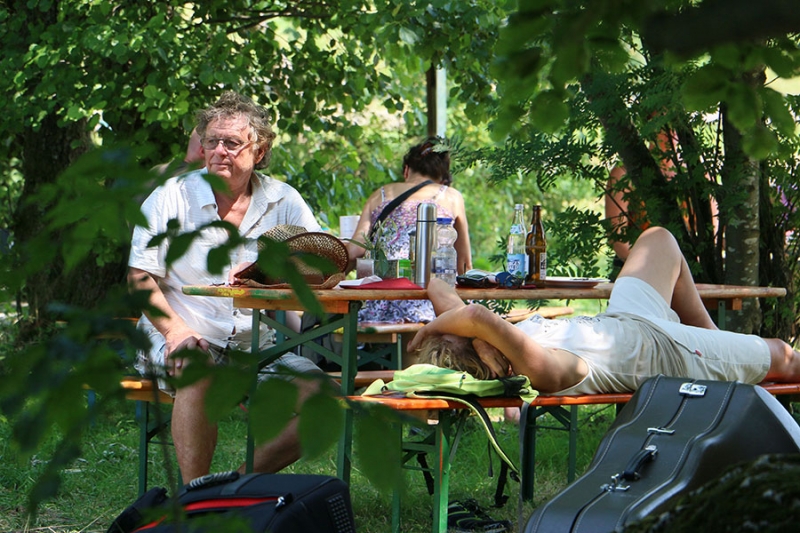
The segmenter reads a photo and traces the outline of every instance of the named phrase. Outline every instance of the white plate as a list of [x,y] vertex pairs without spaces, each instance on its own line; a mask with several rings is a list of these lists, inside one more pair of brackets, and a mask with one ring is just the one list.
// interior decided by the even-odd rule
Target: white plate
[[591,278],[569,277],[558,277],[555,276],[551,277],[547,277],[545,281],[545,286],[555,288],[590,288],[595,286],[600,283],[608,282],[609,280],[605,278]]

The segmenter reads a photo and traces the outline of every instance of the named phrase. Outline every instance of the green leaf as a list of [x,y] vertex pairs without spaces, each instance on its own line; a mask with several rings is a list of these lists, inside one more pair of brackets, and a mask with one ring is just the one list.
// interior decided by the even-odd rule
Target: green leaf
[[518,9],[520,14],[539,16],[545,12],[554,10],[558,8],[559,4],[559,0],[528,0],[519,2]]
[[51,419],[42,413],[35,413],[30,410],[22,413],[14,423],[13,432],[14,441],[18,444],[23,453],[34,452],[38,443],[41,442],[48,431]]
[[631,60],[631,53],[626,49],[622,45],[617,39],[594,39],[591,43],[591,47],[594,53],[603,69],[609,72],[623,72],[625,67]]
[[296,385],[282,379],[276,378],[260,383],[248,404],[251,431],[255,442],[259,444],[268,442],[277,437],[294,417],[298,396],[298,390]]
[[729,71],[736,71],[741,68],[743,55],[744,52],[740,46],[733,43],[716,46],[711,52],[711,57],[714,62]]
[[581,40],[574,40],[563,46],[559,47],[552,69],[550,76],[553,86],[560,87],[582,75],[588,69],[589,59],[589,55],[586,48],[585,42]]
[[538,16],[521,16],[518,14],[512,14],[510,18],[507,26],[502,29],[496,48],[496,53],[501,56],[513,54],[520,50],[522,43],[526,43],[533,40],[538,36],[544,34],[549,30],[552,23],[548,17]]
[[315,269],[328,274],[334,273],[338,271],[338,269],[334,263],[329,259],[312,254],[301,252],[292,252],[292,257],[298,260],[308,267]]
[[413,45],[417,43],[419,39],[414,31],[404,27],[399,29],[399,36],[402,41],[410,45]]
[[560,129],[564,124],[569,114],[569,109],[561,96],[555,91],[544,91],[536,95],[533,99],[530,106],[530,111],[531,123],[537,128],[545,132],[552,133]]
[[64,268],[66,272],[70,272],[85,259],[92,249],[92,244],[89,242],[72,242],[70,246],[63,250],[65,262]]
[[224,245],[214,248],[209,251],[207,259],[207,267],[209,272],[213,274],[220,274],[226,266],[230,264],[230,254],[232,249],[232,245]]
[[509,106],[507,105],[501,108],[496,119],[492,125],[491,134],[492,139],[499,142],[505,138],[511,131],[519,119],[524,113],[522,106],[516,105]]
[[84,116],[82,111],[80,107],[73,105],[68,108],[66,116],[70,119],[75,120],[80,120]]
[[764,105],[764,109],[765,113],[769,118],[773,126],[782,134],[786,136],[790,136],[794,135],[796,128],[795,120],[789,109],[785,98],[779,93],[769,88],[760,88],[759,92]]
[[730,119],[739,130],[744,131],[752,128],[761,117],[762,109],[761,101],[756,90],[752,87],[743,82],[738,82],[729,84],[725,101],[728,107],[728,114]]
[[368,479],[381,490],[399,489],[402,480],[401,457],[400,445],[402,426],[396,413],[383,406],[375,406],[358,413],[357,426],[354,435],[354,444],[356,451],[356,455],[360,468]]
[[751,157],[758,160],[763,160],[769,157],[770,154],[778,148],[778,141],[776,135],[762,124],[759,123],[753,128],[743,133],[742,146],[745,152]]
[[344,411],[338,400],[326,393],[319,393],[309,398],[303,403],[299,423],[299,430],[301,445],[304,455],[309,458],[316,458],[336,443],[342,431],[344,420]]
[[707,65],[692,73],[681,88],[684,101],[688,109],[698,111],[702,111],[718,105],[724,98],[728,92],[730,72],[718,66],[712,65]]
[[218,366],[213,369],[211,381],[206,397],[205,411],[208,417],[212,422],[218,421],[229,414],[232,408],[245,399],[251,388],[254,378],[251,370],[230,365],[232,366]]
[[783,78],[791,78],[800,74],[800,55],[796,50],[792,53],[784,49],[772,46],[763,50],[763,55],[765,63],[777,74]]
[[170,265],[176,261],[185,254],[196,236],[196,234],[192,232],[178,235],[172,238],[166,256],[167,265]]
[[541,48],[536,47],[523,50],[508,57],[507,61],[497,65],[498,72],[506,68],[511,68],[513,71],[522,81],[536,77],[542,69],[546,63],[546,58],[544,52]]

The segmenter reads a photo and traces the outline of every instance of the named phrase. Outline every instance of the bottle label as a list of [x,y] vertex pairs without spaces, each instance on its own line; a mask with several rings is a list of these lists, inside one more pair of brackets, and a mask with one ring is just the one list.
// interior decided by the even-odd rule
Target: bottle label
[[524,277],[526,272],[525,271],[525,264],[526,254],[507,254],[507,271],[511,274],[518,277]]
[[546,279],[547,265],[547,259],[546,252],[541,252],[539,258],[539,264],[540,280],[543,281]]
[[407,259],[401,259],[398,263],[398,276],[401,277],[406,278],[413,282],[414,279],[411,260]]

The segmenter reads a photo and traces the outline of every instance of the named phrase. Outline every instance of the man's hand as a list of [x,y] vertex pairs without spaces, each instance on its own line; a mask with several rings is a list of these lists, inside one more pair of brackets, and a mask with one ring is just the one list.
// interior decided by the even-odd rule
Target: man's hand
[[432,278],[427,288],[427,296],[434,306],[434,310],[437,316],[439,316],[450,310],[467,306],[458,294],[455,289],[443,280],[438,278]]
[[441,314],[431,322],[420,329],[408,345],[409,352],[417,350],[427,338],[434,336],[451,335],[472,339],[472,343],[478,355],[484,363],[496,377],[503,377],[513,374],[511,362],[503,354],[503,348],[509,339],[519,331],[501,317],[485,307],[475,304],[467,305],[463,303]]
[[161,311],[161,314],[155,315],[145,312],[153,325],[165,337],[164,365],[170,375],[179,376],[186,360],[175,355],[181,351],[190,349],[208,351],[209,343],[197,332],[186,324],[182,318],[176,314],[167,301],[159,285],[157,277],[143,270],[129,267],[128,280],[131,287],[137,290],[150,292],[149,304]]
[[507,377],[513,373],[509,362],[498,349],[485,341],[478,339],[473,339],[472,344],[482,362],[487,366],[491,373],[493,378]]
[[200,336],[192,330],[187,328],[181,332],[169,332],[165,337],[166,343],[164,360],[164,364],[169,374],[173,376],[180,376],[183,368],[186,362],[186,358],[180,357],[180,352],[186,350],[198,350],[207,352],[210,346],[208,341]]
[[229,271],[227,283],[229,285],[237,285],[241,284],[241,278],[237,277],[236,275],[242,272],[246,269],[254,265],[254,262],[244,262],[237,265]]

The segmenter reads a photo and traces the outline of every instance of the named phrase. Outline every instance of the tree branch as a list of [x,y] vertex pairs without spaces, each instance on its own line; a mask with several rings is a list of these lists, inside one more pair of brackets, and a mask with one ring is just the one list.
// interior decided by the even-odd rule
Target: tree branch
[[[645,140],[630,117],[627,106],[617,92],[601,82],[596,75],[600,72],[593,71],[586,75],[582,81],[581,85],[594,112],[604,129],[607,143],[621,158],[634,189],[647,192],[648,196],[660,199],[647,206],[647,218],[658,225],[666,225],[673,229],[685,227],[671,197],[668,181],[658,163],[654,158]],[[676,235],[681,241],[685,241],[686,235]]]
[[755,41],[800,32],[800,11],[797,0],[707,0],[692,8],[673,14],[664,12],[656,13],[644,22],[642,29],[642,37],[655,52],[669,51],[684,57],[690,57],[707,50],[717,45],[734,42]]
[[299,18],[321,20],[331,18],[332,14],[338,7],[324,1],[298,1],[286,6],[272,9],[252,11],[242,15],[233,13],[230,17],[204,19],[203,24],[236,25],[226,33],[233,33],[259,25],[266,21],[278,18]]

